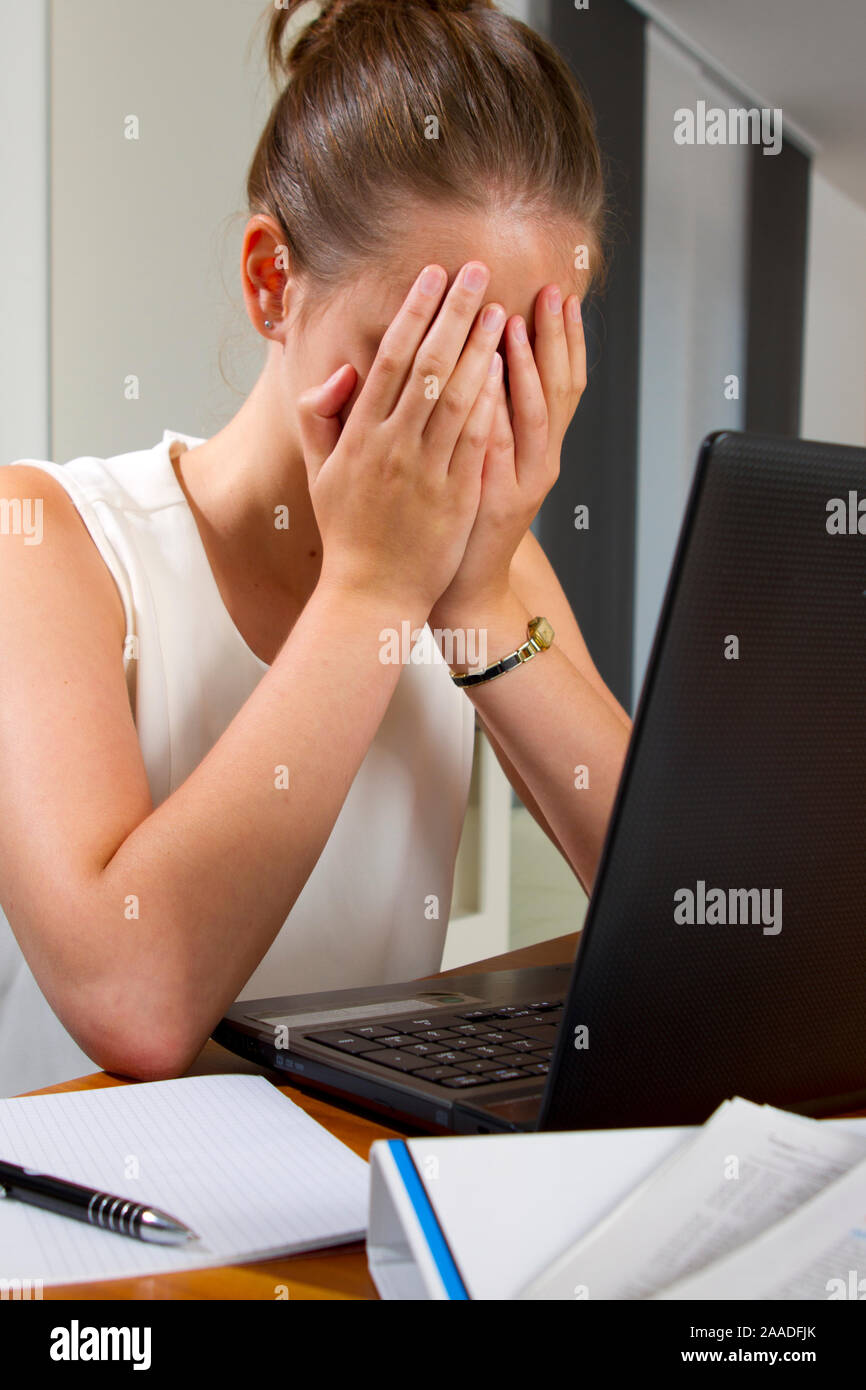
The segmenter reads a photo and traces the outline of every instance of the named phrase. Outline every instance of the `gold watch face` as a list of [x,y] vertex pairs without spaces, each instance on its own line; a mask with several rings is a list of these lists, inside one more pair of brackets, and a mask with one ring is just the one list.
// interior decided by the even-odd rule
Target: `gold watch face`
[[535,617],[529,624],[529,628],[534,638],[539,645],[546,649],[551,645],[554,637],[554,631],[551,625],[546,618],[540,617]]

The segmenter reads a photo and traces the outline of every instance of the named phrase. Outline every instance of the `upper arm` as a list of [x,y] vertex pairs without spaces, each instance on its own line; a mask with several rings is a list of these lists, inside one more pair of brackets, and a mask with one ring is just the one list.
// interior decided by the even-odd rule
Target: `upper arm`
[[42,469],[16,464],[0,468],[0,504],[42,500],[42,539],[35,545],[4,527],[0,539],[0,827],[0,901],[39,985],[70,1031],[68,1000],[95,967],[88,935],[88,889],[122,840],[151,810],[151,800],[129,700],[123,664],[124,614],[117,587],[69,496],[58,481]]

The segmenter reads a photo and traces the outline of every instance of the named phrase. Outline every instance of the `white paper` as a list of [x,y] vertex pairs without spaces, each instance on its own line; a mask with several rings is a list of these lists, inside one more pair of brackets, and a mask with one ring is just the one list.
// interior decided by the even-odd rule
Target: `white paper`
[[799,1209],[759,1237],[693,1277],[679,1282],[655,1296],[660,1300],[707,1299],[866,1301],[866,1161],[861,1162]]
[[237,1074],[197,1077],[35,1097],[0,1100],[0,1159],[160,1208],[195,1231],[200,1239],[181,1248],[155,1246],[12,1200],[0,1201],[0,1279],[40,1280],[46,1285],[128,1277],[231,1264],[363,1239],[367,1222],[369,1165],[263,1077]]
[[521,1296],[530,1299],[642,1299],[700,1269],[766,1230],[858,1163],[866,1154],[866,1140],[861,1136],[779,1110],[738,1099],[722,1105],[699,1132],[584,1237],[565,1250],[545,1272],[526,1287]]

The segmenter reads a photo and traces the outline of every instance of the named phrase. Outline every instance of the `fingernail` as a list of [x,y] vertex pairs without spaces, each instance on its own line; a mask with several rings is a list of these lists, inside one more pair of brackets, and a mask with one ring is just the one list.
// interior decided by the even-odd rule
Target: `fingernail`
[[561,311],[561,294],[559,289],[555,288],[548,293],[548,305],[551,312],[558,313]]
[[523,344],[528,341],[526,327],[524,322],[521,317],[515,324],[513,331],[513,336],[516,342]]
[[463,286],[471,291],[481,290],[486,282],[486,272],[480,265],[474,264],[468,267],[464,272],[463,277]]
[[440,268],[434,267],[428,267],[423,273],[419,282],[419,287],[422,293],[431,296],[435,294],[441,289],[443,282],[443,272]]
[[499,373],[503,364],[503,360],[500,353],[498,351],[493,354],[489,368],[489,375],[493,376]]
[[581,322],[581,305],[578,297],[574,296],[570,302],[570,315],[573,321],[577,322]]
[[496,305],[488,305],[483,312],[481,321],[484,330],[491,331],[501,326],[504,319],[504,311]]

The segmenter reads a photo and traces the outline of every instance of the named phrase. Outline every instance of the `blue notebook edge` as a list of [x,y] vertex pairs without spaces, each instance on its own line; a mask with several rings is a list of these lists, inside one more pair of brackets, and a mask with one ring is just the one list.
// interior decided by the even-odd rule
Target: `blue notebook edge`
[[386,1140],[387,1144],[415,1213],[449,1300],[469,1300],[469,1295],[407,1146],[404,1140]]

